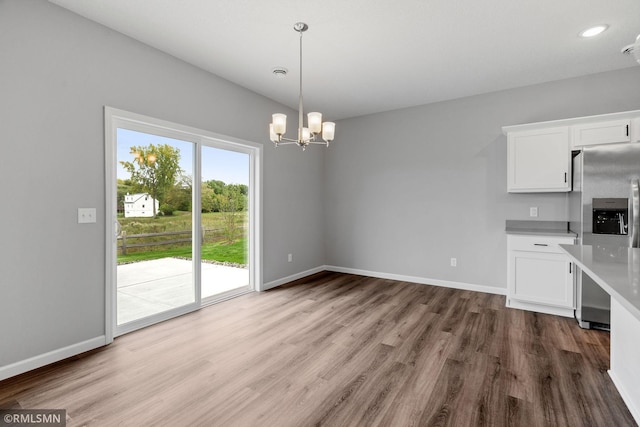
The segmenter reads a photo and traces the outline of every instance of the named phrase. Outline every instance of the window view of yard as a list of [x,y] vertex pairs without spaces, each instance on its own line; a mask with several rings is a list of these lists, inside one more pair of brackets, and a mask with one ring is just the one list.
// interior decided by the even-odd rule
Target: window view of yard
[[[118,264],[155,259],[166,257],[176,257],[191,259],[192,253],[191,243],[192,221],[191,211],[176,211],[170,216],[159,216],[155,218],[124,218],[124,214],[117,215],[121,230],[118,237]],[[199,237],[202,243],[201,254],[203,261],[216,262],[244,267],[246,263],[246,210],[230,212],[206,212],[201,214],[202,227]]]

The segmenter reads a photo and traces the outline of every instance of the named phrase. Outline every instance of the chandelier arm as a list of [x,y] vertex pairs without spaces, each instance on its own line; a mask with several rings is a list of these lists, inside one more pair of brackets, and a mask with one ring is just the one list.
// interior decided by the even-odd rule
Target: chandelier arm
[[281,137],[279,142],[285,141],[292,142],[299,142],[298,139],[287,138],[283,136],[284,137]]

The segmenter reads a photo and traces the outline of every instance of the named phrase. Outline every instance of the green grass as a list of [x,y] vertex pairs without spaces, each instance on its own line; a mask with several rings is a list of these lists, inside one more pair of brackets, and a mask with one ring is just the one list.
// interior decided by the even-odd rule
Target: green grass
[[222,262],[230,262],[240,264],[247,264],[246,256],[247,250],[245,238],[238,240],[231,244],[220,243],[206,244],[201,247],[201,256],[203,260],[210,260]]
[[[246,264],[246,246],[245,239],[241,239],[231,244],[221,243],[216,243],[204,244],[202,247],[202,260],[216,261],[221,262],[229,262],[239,264]],[[141,261],[157,259],[169,257],[181,257],[191,259],[191,246],[186,247],[181,247],[143,252],[137,252],[125,255],[118,255],[118,263],[124,263]]]
[[[123,230],[129,236],[137,234],[160,233],[191,230],[192,221],[190,212],[176,212],[172,216],[160,216],[156,218],[125,218],[120,215],[118,219]],[[220,242],[221,236],[218,232],[207,231],[205,241],[202,247],[202,260],[246,264],[246,238],[242,236],[232,244]],[[191,244],[180,244],[168,246],[154,246],[143,248],[129,248],[126,255],[118,255],[118,263],[126,263],[170,257],[176,257],[191,258]],[[222,213],[216,212],[214,213],[203,213],[201,219],[203,227],[208,230],[223,230],[225,218]],[[166,240],[167,237],[148,237],[131,240],[132,243],[155,242]],[[237,213],[237,223],[239,227],[245,223],[246,212]],[[186,235],[169,237],[167,239],[186,237]]]

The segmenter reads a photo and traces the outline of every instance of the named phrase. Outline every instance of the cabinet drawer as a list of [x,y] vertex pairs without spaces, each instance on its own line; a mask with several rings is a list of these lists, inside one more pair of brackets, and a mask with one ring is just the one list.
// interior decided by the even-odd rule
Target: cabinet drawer
[[561,236],[563,237],[545,236],[534,236],[508,235],[508,250],[512,250],[534,252],[557,253],[564,253],[559,247],[558,244],[574,244],[575,240],[573,237],[569,237]]

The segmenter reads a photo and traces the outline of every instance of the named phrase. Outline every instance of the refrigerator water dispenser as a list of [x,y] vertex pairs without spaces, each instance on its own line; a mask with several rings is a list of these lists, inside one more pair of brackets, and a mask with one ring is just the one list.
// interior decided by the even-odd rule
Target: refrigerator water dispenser
[[628,198],[593,198],[592,203],[593,210],[592,233],[597,234],[628,235]]

